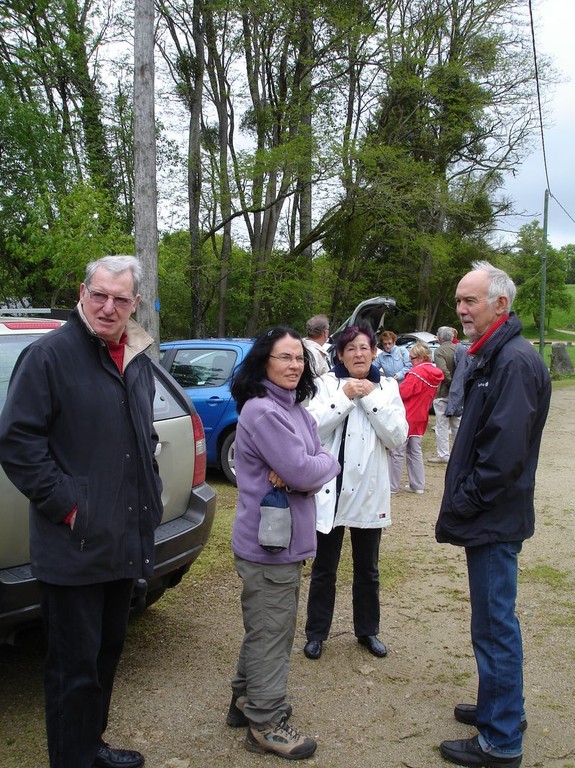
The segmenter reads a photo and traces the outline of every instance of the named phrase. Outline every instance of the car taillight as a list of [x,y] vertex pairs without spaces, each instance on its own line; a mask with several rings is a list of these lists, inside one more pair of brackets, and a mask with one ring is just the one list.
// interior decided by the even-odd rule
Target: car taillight
[[192,422],[194,434],[195,456],[193,482],[193,487],[205,481],[206,475],[207,457],[205,435],[203,425],[200,418],[197,413],[192,415]]
[[3,321],[3,325],[10,330],[36,330],[55,329],[60,327],[63,323],[56,321],[38,321],[34,322],[12,321]]

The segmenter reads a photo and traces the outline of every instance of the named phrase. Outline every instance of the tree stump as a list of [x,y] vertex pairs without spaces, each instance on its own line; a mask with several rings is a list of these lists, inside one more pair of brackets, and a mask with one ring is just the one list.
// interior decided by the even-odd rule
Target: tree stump
[[550,367],[550,371],[552,374],[565,375],[571,375],[575,373],[574,368],[569,356],[566,343],[561,343],[557,342],[552,344]]

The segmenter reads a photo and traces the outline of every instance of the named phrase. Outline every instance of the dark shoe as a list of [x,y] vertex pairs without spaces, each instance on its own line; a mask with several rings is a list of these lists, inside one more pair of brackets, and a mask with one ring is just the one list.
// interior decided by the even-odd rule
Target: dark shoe
[[495,756],[484,751],[480,746],[478,742],[478,736],[468,740],[463,740],[443,741],[440,745],[440,751],[442,756],[446,759],[460,766],[468,766],[472,768],[496,768],[500,766],[507,768],[519,768],[522,761],[522,755],[507,758]]
[[318,747],[316,741],[299,733],[296,729],[289,725],[285,717],[280,723],[258,728],[252,725],[248,729],[244,743],[245,748],[249,751],[260,754],[270,752],[287,759],[304,759],[312,756]]
[[[226,719],[227,725],[234,728],[245,727],[249,725],[249,720],[243,710],[246,700],[247,700],[245,696],[238,697],[233,693]],[[285,710],[285,717],[289,719],[291,717],[293,710],[291,705],[287,704]]]
[[120,749],[113,749],[109,744],[102,742],[97,754],[94,764],[94,768],[139,768],[144,765],[145,759],[143,755],[136,751]]
[[387,656],[387,649],[383,642],[378,639],[376,635],[366,636],[358,637],[357,639],[360,644],[364,646],[375,656],[379,657],[383,657]]
[[[476,717],[477,707],[473,704],[466,704],[462,703],[455,706],[454,711],[454,716],[457,721],[468,725],[477,726],[477,715]],[[519,729],[522,732],[526,731],[528,724],[526,719],[521,721]]]
[[308,641],[304,647],[304,653],[307,658],[312,659],[319,659],[322,653],[322,641],[320,640],[313,639]]

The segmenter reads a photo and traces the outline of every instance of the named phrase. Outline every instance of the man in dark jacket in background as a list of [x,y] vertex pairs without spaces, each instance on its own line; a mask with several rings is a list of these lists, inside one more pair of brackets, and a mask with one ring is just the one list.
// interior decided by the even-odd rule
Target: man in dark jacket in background
[[436,527],[436,540],[465,547],[471,603],[471,637],[478,670],[477,705],[463,704],[455,706],[455,719],[478,727],[479,735],[467,740],[443,741],[439,747],[443,757],[462,766],[504,766],[518,768],[522,760],[522,734],[527,725],[524,712],[522,638],[515,610],[519,554],[523,541],[534,534],[534,484],[541,438],[550,403],[551,385],[548,370],[532,345],[521,336],[521,322],[510,310],[517,289],[506,273],[485,262],[475,262],[474,269],[462,278],[456,290],[457,312],[467,336],[473,342],[468,352],[471,358],[465,373],[465,392],[463,414],[457,439],[447,468],[444,494]]
[[154,531],[162,517],[161,486],[155,454],[158,438],[153,425],[154,378],[151,363],[145,352],[153,340],[130,317],[139,302],[140,263],[133,256],[109,256],[88,265],[78,304],[65,324],[27,347],[17,361],[0,421],[0,461],[10,480],[30,499],[30,543],[32,572],[39,582],[48,644],[45,668],[45,707],[50,768],[138,768],[145,762],[140,752],[112,748],[104,741],[114,677],[123,646],[134,580],[153,573]]
[[428,459],[429,463],[436,464],[447,464],[450,456],[450,437],[453,445],[459,427],[460,415],[453,416],[446,413],[450,389],[455,368],[455,359],[456,345],[454,341],[454,329],[447,326],[441,326],[436,333],[441,346],[435,350],[434,363],[444,373],[444,379],[440,384],[433,402],[436,420],[435,427],[436,455]]

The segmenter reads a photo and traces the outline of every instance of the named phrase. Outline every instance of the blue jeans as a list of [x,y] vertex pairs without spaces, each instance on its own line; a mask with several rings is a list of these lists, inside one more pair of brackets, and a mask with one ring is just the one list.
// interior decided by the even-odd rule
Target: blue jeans
[[466,548],[471,607],[471,637],[478,670],[477,725],[479,732],[479,744],[483,750],[499,757],[512,757],[522,754],[522,734],[519,728],[524,713],[523,686],[523,656],[521,632],[515,609],[517,591],[518,555],[522,547],[522,542],[504,542]]

